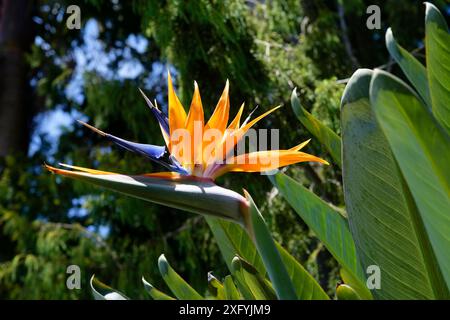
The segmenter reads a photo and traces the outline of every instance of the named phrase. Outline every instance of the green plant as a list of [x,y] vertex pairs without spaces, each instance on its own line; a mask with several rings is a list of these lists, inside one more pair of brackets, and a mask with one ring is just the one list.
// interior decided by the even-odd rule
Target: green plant
[[[282,173],[270,177],[271,181],[342,266],[341,275],[344,283],[338,286],[336,293],[337,299],[450,299],[450,241],[448,234],[450,223],[450,190],[449,183],[450,143],[448,119],[450,102],[450,70],[445,68],[450,62],[449,48],[442,44],[450,43],[447,25],[437,9],[432,4],[426,4],[426,33],[427,67],[423,66],[395,42],[390,29],[386,35],[387,46],[391,55],[401,67],[414,88],[410,87],[398,78],[384,71],[363,69],[356,71],[348,83],[341,102],[341,138],[316,119],[301,106],[295,90],[292,95],[292,107],[303,124],[328,150],[336,165],[342,168],[346,206],[345,212],[334,208],[300,184]],[[163,255],[159,259],[158,264],[161,275],[175,297],[163,293],[144,280],[144,285],[153,299],[243,298],[248,299],[329,299],[315,279],[287,252],[273,240],[261,214],[248,193],[245,198],[231,191],[213,188],[215,193],[196,193],[196,187],[206,190],[212,186],[206,182],[178,181],[178,191],[172,182],[156,182],[155,177],[138,178],[110,177],[110,173],[73,167],[80,172],[65,171],[50,167],[52,171],[104,186],[137,197],[181,208],[205,215],[231,273],[223,282],[209,274],[209,294],[205,296],[195,290],[173,270]],[[91,283],[94,295],[98,299],[126,299],[126,296],[93,279]],[[366,270],[374,264],[381,269],[381,286],[375,290],[369,290],[366,284]],[[212,207],[213,201],[219,201],[227,210]],[[163,198],[162,192],[169,192],[170,197]],[[168,166],[178,166],[171,162]]]
[[301,121],[324,145],[333,157],[342,149],[342,166],[347,218],[343,218],[327,204],[284,174],[279,174],[272,179],[274,184],[302,218],[315,232],[349,275],[360,281],[352,287],[361,297],[365,294],[356,288],[365,280],[359,269],[349,266],[349,255],[355,253],[364,271],[371,265],[378,265],[381,271],[381,289],[372,291],[374,298],[387,299],[448,299],[450,284],[450,241],[448,235],[450,224],[449,170],[450,156],[450,143],[448,122],[450,107],[450,72],[448,68],[450,56],[448,28],[442,16],[434,6],[426,3],[426,68],[410,54],[397,44],[390,29],[386,32],[386,44],[391,55],[400,66],[414,88],[410,87],[400,79],[384,71],[361,69],[352,76],[343,95],[341,106],[341,138],[331,132],[303,110],[295,93],[292,96],[292,104]]
[[278,108],[276,107],[251,120],[251,115],[241,123],[244,104],[235,117],[228,125],[230,105],[228,81],[213,113],[209,120],[205,123],[203,107],[198,86],[194,83],[195,89],[188,115],[175,92],[170,75],[168,73],[168,96],[169,104],[167,116],[141,92],[149,107],[159,124],[166,146],[161,146],[131,142],[104,132],[84,122],[80,123],[123,148],[141,155],[163,166],[171,171],[148,174],[129,175],[97,170],[64,164],[60,165],[72,170],[60,169],[44,165],[51,172],[104,187],[133,197],[202,215],[208,217],[227,219],[242,226],[258,252],[274,288],[277,297],[281,299],[296,299],[298,295],[290,278],[282,257],[259,211],[250,195],[244,190],[245,198],[232,190],[220,187],[213,182],[217,177],[228,172],[261,172],[300,162],[311,161],[328,164],[324,159],[299,151],[308,144],[309,140],[287,150],[275,150],[251,152],[234,156],[234,150],[240,141],[245,141],[245,135],[252,126]]

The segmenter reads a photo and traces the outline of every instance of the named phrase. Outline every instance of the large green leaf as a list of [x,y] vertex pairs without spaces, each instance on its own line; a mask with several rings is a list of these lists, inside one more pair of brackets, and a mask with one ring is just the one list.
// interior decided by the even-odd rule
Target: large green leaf
[[[206,220],[212,232],[230,272],[233,273],[232,261],[235,256],[239,256],[248,261],[257,269],[260,274],[264,275],[266,274],[266,270],[259,254],[253,242],[250,238],[245,230],[239,225],[222,219],[211,217],[205,217]],[[240,274],[233,274],[236,280],[236,284],[245,300],[254,300],[255,298],[245,283]]]
[[276,292],[278,298],[282,300],[293,300],[297,299],[293,284],[288,274],[279,252],[273,239],[263,218],[250,195],[246,192],[244,192],[249,203],[249,216],[246,222],[246,227],[250,236],[253,240],[266,268],[269,277]]
[[179,274],[174,271],[168,262],[163,254],[158,258],[158,264],[159,270],[165,282],[172,292],[178,299],[183,300],[200,300],[204,299],[201,295],[184,280]]
[[343,148],[343,176],[345,200],[351,230],[356,243],[358,255],[365,270],[369,265],[378,265],[381,271],[381,288],[371,291],[376,298],[389,299],[422,299],[439,297],[435,275],[436,270],[429,244],[414,202],[410,196],[389,145],[374,116],[369,99],[370,82],[373,74],[372,70],[360,69],[351,78],[345,90],[342,102],[341,113]]
[[341,168],[341,140],[339,136],[329,128],[322,123],[317,119],[302,106],[300,102],[295,89],[294,89],[291,96],[291,104],[294,111],[300,121],[312,135],[314,135],[324,146],[330,154],[336,164]]
[[212,296],[216,299],[220,300],[224,300],[225,298],[225,290],[223,284],[211,273],[213,272],[208,272],[208,290]]
[[425,39],[426,45],[426,59],[433,114],[450,135],[450,36],[447,24],[444,18],[436,7],[430,3],[426,3],[426,35]]
[[157,289],[142,277],[142,281],[145,289],[154,300],[175,300],[174,298],[168,295]]
[[[231,262],[234,256],[237,255],[243,258],[254,266],[261,275],[266,273],[265,268],[255,246],[244,230],[237,224],[220,219],[208,217],[206,219],[214,234],[225,260]],[[319,299],[328,299],[327,295],[315,280],[303,267],[296,259],[277,243],[276,244],[295,289],[298,299],[302,300]],[[231,272],[231,263],[228,264]]]
[[333,209],[319,197],[293,179],[282,173],[277,174],[269,177],[273,184],[287,201],[304,221],[315,233],[318,238],[323,242],[326,247],[339,263],[352,273],[360,282],[365,283],[365,279],[364,274],[357,257],[354,241],[348,225],[347,221],[343,216]]
[[294,286],[295,291],[299,300],[328,300],[329,298],[327,294],[323,290],[319,284],[295,258],[291,255],[280,245],[276,243],[278,249],[289,276]]
[[250,264],[241,258],[236,256],[232,261],[233,274],[241,280],[244,284],[255,300],[275,300],[277,297],[273,288],[270,282],[264,277]]
[[221,219],[210,217],[206,217],[206,220],[213,233],[225,261],[230,271],[231,271],[231,262],[236,255],[241,257],[250,263],[257,269],[260,274],[264,275],[266,274],[266,270],[257,249],[245,230],[238,224]]
[[96,279],[93,275],[90,280],[90,285],[92,293],[96,301],[97,300],[128,300],[128,299],[124,294],[117,291]]
[[244,278],[242,273],[240,272],[236,272],[232,265],[233,280],[234,279],[239,291],[242,296],[244,300],[256,300],[256,298],[246,283],[245,278]]
[[[450,137],[438,123],[429,110],[421,102],[410,88],[399,79],[383,71],[374,71],[370,87],[370,101],[377,119],[385,135],[408,187],[401,184],[395,173],[396,165],[389,153],[383,149],[382,153],[386,160],[381,168],[379,162],[364,171],[364,178],[372,182],[378,181],[372,173],[382,172],[379,194],[385,194],[379,207],[384,209],[381,213],[386,215],[383,220],[374,221],[379,225],[383,223],[383,235],[389,230],[393,231],[384,258],[391,252],[397,267],[396,279],[399,283],[392,288],[392,294],[404,287],[407,297],[428,297],[449,298],[448,290],[450,286],[450,249]],[[384,269],[384,277],[390,277],[389,271]],[[370,155],[372,160],[377,155],[373,151]],[[380,243],[380,238],[376,237],[372,240]],[[354,139],[349,141],[348,146],[355,143]],[[375,145],[370,145],[370,150],[375,149]],[[360,159],[357,163],[364,163],[364,159]],[[362,200],[368,199],[366,194]],[[371,236],[377,236],[372,231]],[[369,192],[373,194],[373,187]]]
[[227,275],[229,276],[226,276],[223,282],[223,284],[225,295],[225,299],[228,300],[240,300],[241,298],[240,294],[233,281],[233,279],[231,275]]
[[428,80],[427,71],[423,65],[411,54],[397,43],[393,35],[391,28],[389,28],[386,33],[386,45],[389,52],[391,56],[399,65],[405,74],[408,79],[413,85],[427,105],[431,108],[432,107],[431,103]]

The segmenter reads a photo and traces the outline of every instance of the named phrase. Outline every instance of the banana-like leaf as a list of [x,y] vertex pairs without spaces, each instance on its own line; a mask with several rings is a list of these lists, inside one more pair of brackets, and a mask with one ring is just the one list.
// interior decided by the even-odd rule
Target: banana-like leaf
[[[245,231],[238,225],[234,223],[211,217],[206,218],[213,233],[225,260],[231,262],[233,257],[237,255],[243,258],[254,266],[261,275],[265,274],[266,270],[258,253],[254,244]],[[321,299],[329,299],[329,298],[318,283],[304,268],[296,259],[277,243],[276,245],[288,272],[290,278],[293,283],[298,299],[302,300]],[[232,272],[231,263],[229,263],[230,270]],[[237,285],[240,286],[239,280]]]
[[432,108],[430,96],[428,80],[427,71],[423,65],[411,54],[397,43],[393,35],[391,28],[389,28],[386,33],[386,46],[391,56],[399,65],[408,79],[412,84],[430,109]]
[[238,224],[212,217],[206,217],[207,222],[214,235],[224,259],[231,273],[231,262],[236,255],[241,257],[253,265],[261,275],[266,275],[266,270],[259,254],[254,244],[244,229]]
[[163,254],[158,258],[158,264],[159,270],[165,282],[172,292],[178,299],[183,300],[203,300],[204,298],[193,288],[177,273],[173,270]]
[[342,284],[338,286],[336,290],[336,295],[338,300],[361,300],[361,298],[354,289],[350,286],[345,284]]
[[293,179],[282,173],[278,173],[269,177],[272,183],[302,219],[313,231],[339,263],[352,273],[361,283],[365,284],[365,277],[356,253],[355,244],[346,219],[331,207],[319,197]]
[[72,171],[59,169],[50,166],[46,166],[47,170],[72,178],[86,182],[137,198],[194,213],[210,216],[219,217],[241,223],[243,217],[242,210],[246,210],[247,203],[244,197],[234,191],[220,187],[215,184],[211,181],[189,177],[181,177],[175,180],[164,176],[150,175],[126,175],[100,171],[65,165],[76,170]]
[[275,292],[270,282],[258,273],[256,269],[247,262],[241,258],[235,257],[232,261],[233,275],[235,275],[241,279],[251,293],[255,300],[275,300],[277,297]]
[[226,276],[223,282],[224,289],[225,295],[225,299],[228,300],[240,300],[241,298],[241,296],[233,281],[233,279],[231,275],[227,275],[229,276]]
[[174,300],[176,299],[168,295],[157,289],[142,277],[142,281],[145,289],[151,297],[155,300]]
[[349,272],[344,268],[341,268],[340,273],[340,275],[344,283],[345,284],[349,285],[358,295],[361,299],[366,300],[371,300],[374,298],[373,297],[370,291],[367,287],[366,283],[362,283],[357,279]]
[[242,272],[236,270],[236,267],[234,263],[234,257],[230,263],[231,267],[231,271],[234,282],[236,285],[238,289],[237,289],[240,293],[242,296],[244,300],[256,300],[256,298],[253,293],[251,289],[248,286],[242,273]]
[[280,300],[296,300],[297,298],[292,282],[288,274],[279,252],[272,237],[264,220],[253,200],[249,194],[244,190],[245,195],[250,207],[248,219],[245,223],[246,228],[250,236],[253,240],[266,268],[269,277],[276,292],[277,296]]
[[289,276],[294,286],[294,289],[297,295],[298,299],[303,300],[329,300],[328,296],[321,287],[319,283],[307,272],[301,264],[280,245],[276,243],[278,249]]
[[[385,172],[379,193],[385,195],[379,205],[384,207],[383,213],[390,213],[382,220],[373,221],[378,224],[383,223],[383,234],[387,236],[386,230],[392,230],[392,234],[398,236],[390,239],[384,258],[390,253],[395,257],[397,268],[391,272],[385,267],[384,278],[393,276],[401,282],[392,287],[393,292],[388,293],[398,297],[395,292],[404,287],[406,297],[449,298],[450,278],[450,149],[450,137],[408,86],[399,79],[385,72],[379,70],[374,72],[370,87],[370,101],[378,122],[394,155],[408,188],[393,180],[395,165],[394,160],[390,168],[386,163],[378,172]],[[364,180],[375,182],[376,176],[368,178],[369,171],[365,169]],[[379,236],[372,232],[373,241],[380,242]],[[371,154],[371,164],[374,160],[375,154]],[[368,203],[366,194],[362,200]],[[363,158],[356,162],[364,164]],[[353,139],[348,144],[356,144]],[[382,152],[384,157],[390,153]],[[351,161],[356,161],[352,156]],[[371,189],[371,195],[375,190]],[[373,214],[374,210],[368,210]],[[363,222],[367,225],[367,219]],[[396,208],[403,203],[402,207]]]
[[225,290],[223,284],[211,273],[213,272],[209,272],[208,275],[208,290],[212,296],[216,299],[220,300],[224,300],[225,298]]
[[[344,192],[351,231],[355,240],[358,254],[364,269],[374,264],[381,269],[381,288],[371,292],[374,296],[381,299],[423,299],[439,297],[435,290],[441,286],[437,280],[436,275],[439,271],[433,261],[433,255],[414,202],[404,181],[388,142],[374,115],[369,98],[370,81],[377,74],[368,69],[359,69],[352,77],[348,83],[342,100],[341,113],[343,148],[343,172]],[[398,97],[390,95],[389,99],[395,102]],[[399,129],[396,135],[401,138],[403,130]],[[411,157],[412,162],[417,161],[416,157]],[[382,101],[386,107],[387,98]],[[391,110],[384,110],[387,116]],[[391,115],[392,121],[399,121]],[[403,136],[403,144],[408,139]],[[390,86],[385,86],[384,91]]]
[[317,119],[302,106],[300,102],[295,89],[294,89],[291,96],[291,104],[295,114],[300,121],[312,135],[314,135],[325,147],[330,154],[333,159],[334,163],[341,167],[341,140],[339,136],[333,131],[322,123]]
[[97,300],[129,300],[124,294],[119,292],[120,291],[115,290],[103,283],[96,279],[93,275],[90,280],[90,285],[92,293],[96,301]]
[[433,113],[437,119],[450,135],[450,44],[450,36],[447,24],[444,18],[436,7],[430,3],[426,3],[426,35],[425,39],[426,45],[426,58],[427,68]]
[[235,256],[240,256],[245,258],[259,266],[260,273],[264,274],[266,273],[265,268],[254,244],[244,229],[235,223],[212,217],[205,217],[206,220],[210,228],[213,233],[223,257],[227,264],[228,268],[235,278],[239,290],[245,300],[255,300],[255,298],[247,286],[241,274],[234,274],[234,270],[232,265],[232,261]]

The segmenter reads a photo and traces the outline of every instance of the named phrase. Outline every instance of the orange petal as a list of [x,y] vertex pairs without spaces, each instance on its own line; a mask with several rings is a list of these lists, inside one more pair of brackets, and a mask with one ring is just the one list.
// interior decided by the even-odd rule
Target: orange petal
[[180,179],[185,176],[175,172],[157,172],[155,173],[147,173],[142,175],[144,176],[170,180],[176,180]]
[[208,128],[217,129],[223,133],[227,126],[229,115],[229,109],[230,105],[229,100],[229,82],[227,79],[225,87],[217,105],[212,115],[206,125],[205,130],[210,129]]
[[232,121],[228,127],[229,130],[235,130],[239,128],[240,126],[240,121],[243,111],[245,102],[244,104],[243,102],[240,108],[233,121]]
[[[119,173],[110,172],[106,171],[103,171],[82,167],[59,163],[60,166],[68,168],[73,170],[68,170],[56,168],[46,164],[43,166],[48,170],[54,173],[67,176],[74,176],[80,173],[87,173],[97,175],[122,175]],[[170,180],[195,180],[196,177],[182,175],[176,172],[158,172],[154,173],[143,174],[139,176],[151,177]]]
[[[244,107],[244,103],[243,103],[235,117],[223,134],[222,139],[218,145],[218,146],[222,148],[224,152],[226,151],[226,146],[227,140],[232,139],[236,140],[235,136],[230,138],[230,135],[238,129],[239,129],[240,125],[240,121],[243,111]],[[205,166],[210,163],[212,159],[209,158],[204,160],[204,166]],[[217,156],[216,156],[214,160],[224,160],[223,159],[226,153],[222,153],[222,155],[221,159]],[[233,148],[237,141],[233,142],[230,142],[233,144]]]
[[[67,164],[59,163],[60,166],[88,173],[93,174],[104,174],[108,175],[119,174],[119,173],[110,172],[106,171],[103,171],[92,169],[76,166],[69,165]],[[74,173],[76,171],[71,171],[63,169],[56,168],[46,164],[44,164],[44,167],[48,170],[54,173],[64,175],[70,175]]]
[[261,151],[240,155],[232,158],[228,160],[228,164],[217,170],[212,176],[215,178],[229,171],[237,172],[262,172],[275,169],[296,163],[310,161],[328,164],[328,162],[313,155],[301,152],[288,150],[271,150],[269,151]]
[[188,182],[186,181],[195,182],[211,182],[213,181],[209,178],[202,177],[190,175],[183,175],[176,172],[158,172],[156,173],[152,173],[144,174],[141,176],[157,178],[161,179],[165,179],[173,181],[178,181],[182,182],[183,181]]
[[191,140],[190,145],[191,150],[190,155],[189,164],[193,165],[201,162],[197,159],[201,156],[202,148],[201,146],[202,142],[202,138],[204,123],[204,115],[202,103],[200,94],[198,86],[196,82],[194,82],[194,93],[191,104],[188,116],[186,122],[186,129],[189,131]]
[[282,106],[277,106],[268,111],[251,121],[239,128],[234,130],[227,131],[224,135],[224,139],[222,139],[221,144],[217,148],[222,148],[221,159],[218,159],[218,155],[214,158],[204,159],[205,165],[206,167],[204,172],[208,172],[215,169],[216,165],[215,163],[220,160],[221,161],[228,158],[236,145],[244,136],[247,131],[260,120],[279,108]]
[[[174,90],[172,81],[170,73],[168,71],[168,94],[169,122],[170,136],[172,136],[173,132],[178,129],[184,129],[186,121],[186,113]],[[171,148],[169,142],[169,151]]]
[[225,142],[223,146],[224,150],[223,154],[225,158],[229,155],[229,154],[234,148],[234,147],[244,136],[249,129],[259,121],[274,111],[281,107],[282,106],[277,106],[268,111],[236,130],[230,134],[230,138],[233,138],[235,143],[228,144],[228,147]]
[[309,139],[305,141],[294,147],[288,150],[291,151],[298,151],[300,150],[308,144],[311,140],[312,139]]

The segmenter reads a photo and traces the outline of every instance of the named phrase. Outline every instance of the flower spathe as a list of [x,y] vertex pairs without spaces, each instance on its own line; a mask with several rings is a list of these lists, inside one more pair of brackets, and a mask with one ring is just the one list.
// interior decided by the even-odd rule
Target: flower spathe
[[210,119],[205,122],[202,102],[197,82],[194,83],[194,92],[191,104],[187,114],[174,90],[170,74],[168,74],[168,117],[141,92],[148,106],[158,122],[165,142],[165,146],[138,143],[125,140],[97,129],[88,124],[79,122],[123,148],[142,155],[165,167],[170,171],[134,176],[126,175],[73,166],[63,165],[73,170],[59,169],[46,165],[47,169],[58,174],[86,181],[146,200],[193,212],[212,215],[239,221],[242,208],[246,206],[246,199],[233,191],[219,187],[213,183],[214,179],[228,172],[262,172],[300,162],[311,161],[328,164],[325,160],[300,151],[310,140],[304,142],[288,150],[277,150],[259,151],[238,155],[233,154],[236,146],[252,126],[278,108],[276,107],[250,121],[250,117],[241,123],[244,105],[242,105],[233,120],[229,122],[230,103],[229,98],[229,85],[228,81]]
[[213,216],[241,223],[245,223],[243,219],[248,205],[246,199],[241,195],[231,190],[218,186],[212,180],[182,175],[177,173],[167,172],[138,175],[126,175],[61,164],[61,165],[72,170],[59,169],[46,165],[46,168],[52,172],[99,186],[130,196],[155,203],[160,204],[194,213]]

